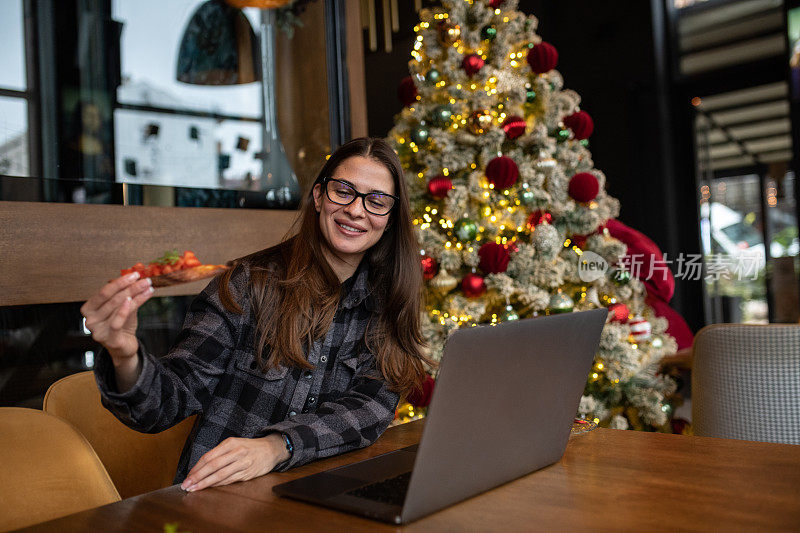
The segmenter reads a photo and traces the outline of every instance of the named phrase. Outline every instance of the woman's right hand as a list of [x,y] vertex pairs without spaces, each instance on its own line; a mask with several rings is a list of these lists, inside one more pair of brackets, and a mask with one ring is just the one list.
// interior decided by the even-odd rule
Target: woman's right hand
[[139,346],[136,336],[137,322],[137,310],[153,293],[152,281],[148,278],[139,280],[139,273],[135,272],[110,281],[84,303],[80,310],[85,319],[85,326],[92,333],[92,338],[104,346],[110,354],[115,367],[119,368],[139,362],[136,358]]

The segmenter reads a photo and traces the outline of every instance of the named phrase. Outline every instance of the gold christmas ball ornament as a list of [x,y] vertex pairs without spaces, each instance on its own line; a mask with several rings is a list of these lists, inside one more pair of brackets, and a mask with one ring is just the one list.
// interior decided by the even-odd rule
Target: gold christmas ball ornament
[[461,29],[459,25],[450,22],[445,19],[438,24],[438,35],[440,43],[444,46],[449,46],[458,41],[461,36]]
[[447,272],[445,268],[440,268],[439,273],[430,280],[429,283],[430,287],[437,293],[442,295],[447,293],[454,289],[458,284],[458,280]]
[[482,110],[475,111],[470,114],[468,120],[468,127],[470,132],[476,135],[482,134],[490,128],[492,124],[492,117],[488,111]]

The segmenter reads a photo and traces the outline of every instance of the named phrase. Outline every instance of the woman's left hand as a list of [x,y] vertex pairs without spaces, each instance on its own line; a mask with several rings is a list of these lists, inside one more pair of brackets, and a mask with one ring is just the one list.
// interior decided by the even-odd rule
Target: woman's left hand
[[252,479],[268,473],[278,464],[289,458],[289,453],[286,449],[284,441],[280,434],[271,434],[262,438],[228,438],[202,456],[190,471],[182,484],[181,488],[190,492],[213,486],[219,486]]

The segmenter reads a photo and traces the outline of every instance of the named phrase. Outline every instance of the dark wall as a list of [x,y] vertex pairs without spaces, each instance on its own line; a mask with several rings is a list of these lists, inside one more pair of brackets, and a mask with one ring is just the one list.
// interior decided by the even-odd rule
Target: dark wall
[[[680,254],[699,253],[699,235],[691,148],[687,149],[691,133],[689,109],[675,95],[665,66],[668,62],[666,43],[660,36],[666,27],[659,19],[654,29],[652,6],[659,9],[663,2],[609,0],[605,2],[529,0],[520,0],[519,9],[539,18],[538,33],[559,51],[558,70],[562,73],[566,86],[582,96],[581,108],[591,114],[596,126],[589,145],[596,167],[607,175],[607,192],[621,201],[620,220],[647,235],[673,260]],[[369,130],[371,135],[385,135],[393,125],[393,116],[402,108],[396,97],[396,87],[401,78],[408,74],[407,63],[413,40],[413,27],[419,18],[409,9],[401,18],[401,33],[395,35],[393,54],[366,52]],[[672,303],[695,330],[703,325],[701,288],[699,281],[677,281],[676,294]]]

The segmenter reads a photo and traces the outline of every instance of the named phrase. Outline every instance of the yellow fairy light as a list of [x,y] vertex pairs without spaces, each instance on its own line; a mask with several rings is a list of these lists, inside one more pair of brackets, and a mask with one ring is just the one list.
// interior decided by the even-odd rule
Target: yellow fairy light
[[449,169],[443,167],[442,172],[444,176],[448,176],[449,174]]
[[604,366],[603,363],[599,363],[601,362],[597,363],[597,365],[596,365],[598,370],[603,370]]
[[490,83],[495,83],[497,82],[497,78],[493,76],[494,77],[490,77],[489,80]]
[[521,232],[523,231],[523,227],[522,226],[518,226],[516,229],[517,232]]
[[570,239],[566,239],[563,246],[566,248],[570,246],[571,242],[571,240]]
[[461,84],[457,84],[456,87],[456,88],[460,90],[461,88],[462,90],[462,88]]
[[417,41],[421,41],[423,40],[423,36],[419,35],[416,38]]
[[427,210],[429,213],[432,208],[429,206],[426,206],[425,208],[426,212]]
[[502,21],[507,23],[509,20],[509,18],[508,17],[504,17],[503,19],[504,20]]
[[600,422],[600,419],[598,418],[594,418],[593,420],[596,424]]
[[499,228],[500,231],[501,229],[501,231],[505,229],[505,225],[501,225]]
[[516,60],[512,60],[510,63],[511,66],[516,68],[518,65],[517,61]]
[[495,15],[499,15],[501,14],[501,10],[499,9],[495,9]]
[[423,172],[419,172],[418,175],[419,178],[423,178],[424,176]]
[[475,169],[476,168],[476,164],[474,163],[473,163],[470,165],[471,169]]
[[490,194],[489,192],[484,192],[484,196],[485,198],[489,198]]
[[447,241],[449,242],[446,242],[445,246],[446,248],[450,248],[451,246],[451,242]]
[[456,244],[456,248],[459,250],[463,249],[462,248],[462,244],[459,242],[457,243]]
[[438,210],[434,208],[434,209],[431,210],[431,214],[436,215],[438,212]]
[[592,376],[593,379],[598,379],[599,375],[597,373],[593,373]]
[[491,221],[494,222],[496,221],[496,216],[494,215],[493,214],[490,218]]

